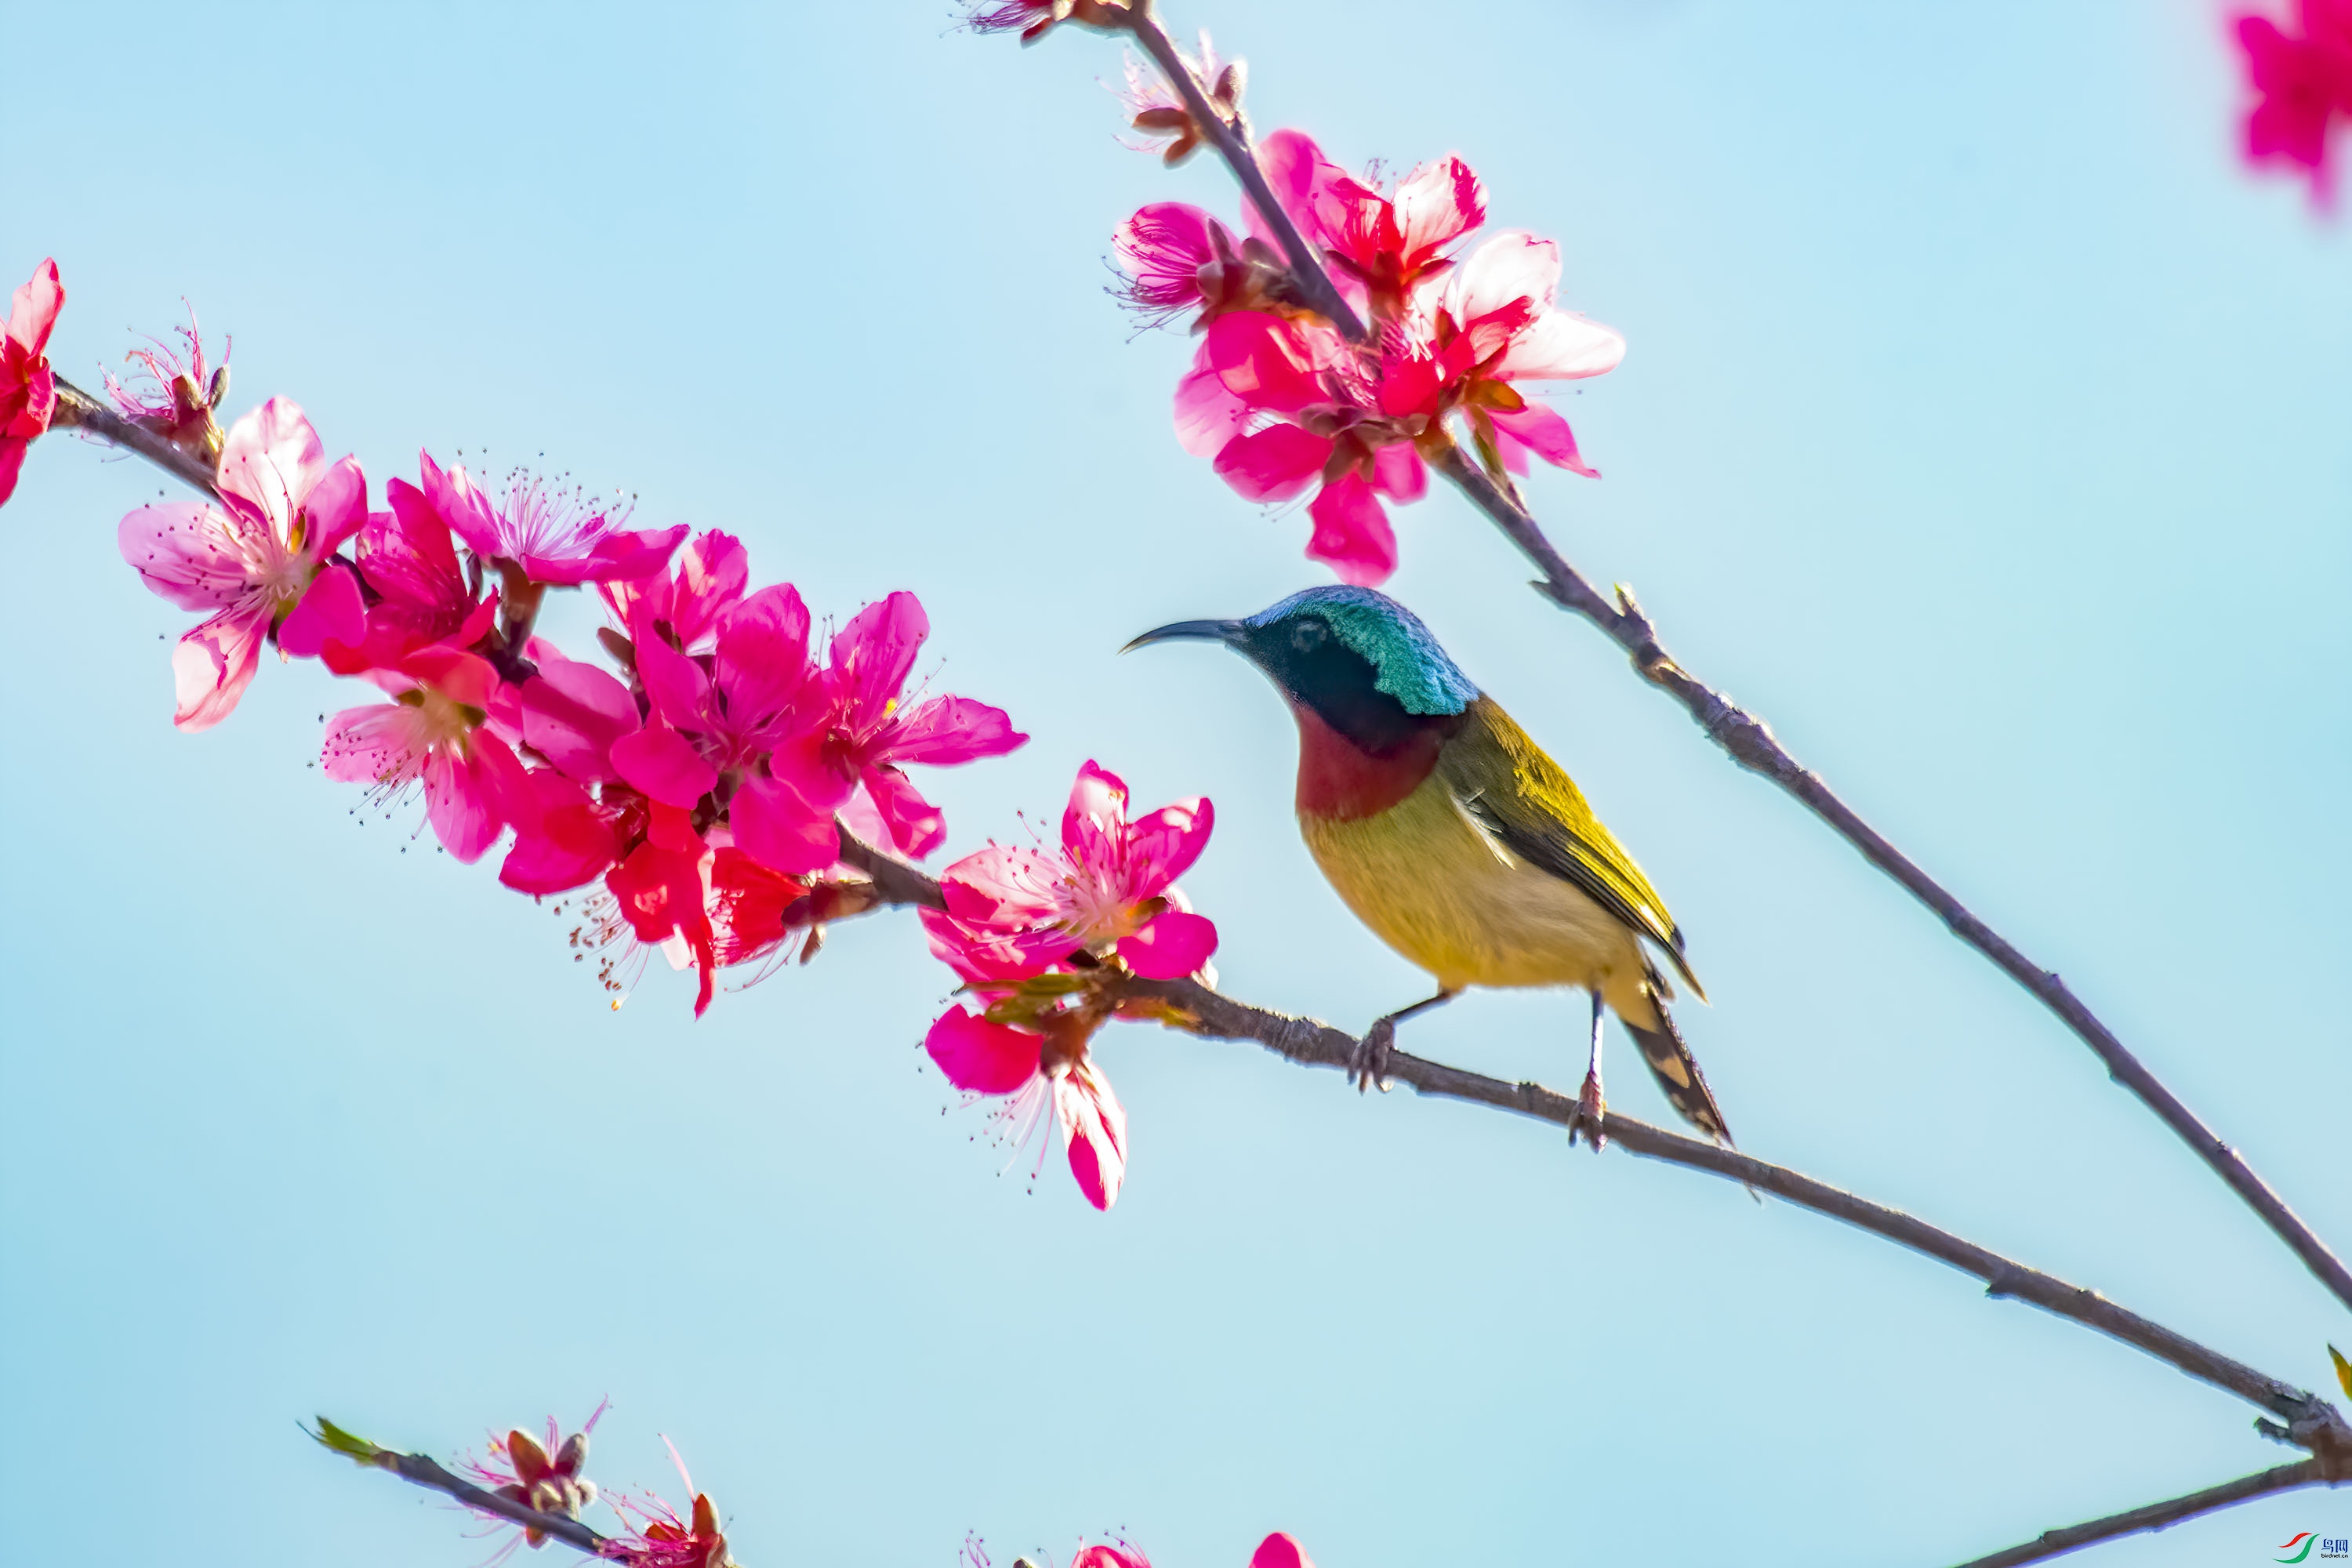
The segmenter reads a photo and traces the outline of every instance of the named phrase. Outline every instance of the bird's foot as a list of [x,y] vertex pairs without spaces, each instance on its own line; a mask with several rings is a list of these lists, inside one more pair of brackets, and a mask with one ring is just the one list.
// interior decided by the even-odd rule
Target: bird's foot
[[1580,1134],[1596,1153],[1605,1147],[1606,1136],[1603,1128],[1605,1108],[1599,1074],[1588,1072],[1569,1126],[1569,1138],[1572,1147]]
[[1391,1017],[1383,1017],[1375,1021],[1360,1040],[1351,1053],[1348,1069],[1349,1080],[1357,1086],[1360,1093],[1376,1084],[1385,1093],[1388,1089],[1387,1069],[1395,1033],[1395,1023]]

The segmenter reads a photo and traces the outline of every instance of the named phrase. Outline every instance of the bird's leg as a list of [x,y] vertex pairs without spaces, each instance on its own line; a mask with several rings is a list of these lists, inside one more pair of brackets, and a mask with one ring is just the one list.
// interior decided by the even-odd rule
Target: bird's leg
[[1405,1019],[1448,1002],[1459,994],[1459,989],[1441,989],[1436,994],[1377,1019],[1358,1043],[1349,1064],[1349,1076],[1361,1092],[1375,1082],[1386,1092],[1386,1068],[1397,1025]]
[[1596,987],[1591,993],[1592,1007],[1589,1068],[1581,1089],[1575,1115],[1568,1131],[1572,1147],[1580,1131],[1596,1153],[1606,1145],[1602,1124],[1604,1110],[1601,1074],[1604,1005],[1601,992]]

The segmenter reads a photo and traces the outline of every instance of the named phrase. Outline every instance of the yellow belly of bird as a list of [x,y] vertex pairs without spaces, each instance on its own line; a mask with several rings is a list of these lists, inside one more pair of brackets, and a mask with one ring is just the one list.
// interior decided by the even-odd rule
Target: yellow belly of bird
[[1442,988],[1569,985],[1599,990],[1614,1011],[1647,1026],[1654,1013],[1642,989],[1646,963],[1633,932],[1575,887],[1520,859],[1493,841],[1463,814],[1434,774],[1404,801],[1373,816],[1349,821],[1300,815],[1301,832],[1321,870],[1353,912],[1396,952],[1435,976]]

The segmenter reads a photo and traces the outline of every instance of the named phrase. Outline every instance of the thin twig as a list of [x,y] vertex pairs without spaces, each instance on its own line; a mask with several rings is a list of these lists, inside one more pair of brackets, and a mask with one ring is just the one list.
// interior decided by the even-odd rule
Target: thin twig
[[[2057,1278],[2015,1262],[1910,1215],[1778,1165],[1608,1110],[1601,1127],[1607,1141],[1633,1153],[1725,1177],[1885,1237],[1987,1281],[1988,1295],[2020,1300],[2115,1338],[2283,1418],[2286,1424],[2258,1423],[2266,1435],[2300,1444],[2352,1471],[2352,1431],[2333,1405]],[[1293,1062],[1346,1069],[1358,1052],[1357,1038],[1319,1020],[1275,1013],[1228,998],[1192,981],[1154,982],[1129,980],[1120,994],[1165,1002],[1174,1010],[1173,1026],[1205,1037],[1256,1041]],[[1530,1082],[1507,1082],[1401,1053],[1391,1054],[1387,1076],[1423,1093],[1483,1104],[1565,1127],[1576,1124],[1579,1100]],[[926,874],[867,844],[843,827],[843,858],[868,872],[887,901],[940,906],[939,884]]]
[[1546,574],[1536,590],[1597,626],[1626,650],[1638,673],[1678,700],[1702,729],[1740,765],[1765,777],[1793,796],[1940,918],[1958,938],[1982,953],[2054,1013],[2100,1058],[2112,1078],[2139,1098],[2249,1205],[2347,1308],[2352,1308],[2352,1273],[2232,1148],[2155,1077],[2054,973],[2037,966],[1869,825],[1779,742],[1767,723],[1684,670],[1662,647],[1654,625],[1622,584],[1613,606],[1555,550],[1535,521],[1456,447],[1435,465]]
[[2197,1516],[2262,1497],[2324,1482],[2319,1461],[2308,1458],[2180,1497],[2043,1533],[2034,1541],[1968,1562],[1958,1568],[2016,1568],[2124,1535],[2163,1529]]
[[91,395],[60,377],[56,378],[57,399],[52,428],[78,428],[93,437],[139,456],[212,499],[219,500],[215,468],[159,434],[121,416]]
[[1244,117],[1237,111],[1230,121],[1213,104],[1148,3],[1125,7],[1125,24],[1181,97],[1194,123],[1215,147],[1283,247],[1302,300],[1327,319],[1350,342],[1368,342],[1369,332],[1332,280],[1315,250],[1274,195],[1258,164]]
[[494,1516],[552,1538],[593,1556],[603,1557],[609,1538],[569,1517],[538,1510],[464,1480],[427,1456],[407,1453],[367,1444],[364,1456],[328,1443],[365,1468],[383,1468],[419,1487],[444,1493],[471,1510]]

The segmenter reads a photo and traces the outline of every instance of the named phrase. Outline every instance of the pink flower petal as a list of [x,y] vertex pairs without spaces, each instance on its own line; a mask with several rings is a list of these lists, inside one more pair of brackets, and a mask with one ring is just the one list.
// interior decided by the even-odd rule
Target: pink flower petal
[[268,520],[281,538],[288,534],[303,500],[326,474],[328,467],[320,442],[299,405],[284,397],[274,397],[236,420],[226,432],[218,468],[218,483],[226,504],[253,520]]
[[599,667],[566,658],[543,637],[533,637],[529,650],[538,672],[520,688],[522,735],[525,742],[569,777],[583,781],[603,781],[616,777],[610,756],[613,742],[638,730],[640,721],[635,699],[619,680]]
[[866,769],[859,779],[888,828],[890,847],[919,860],[929,857],[946,840],[944,816],[896,767],[876,766]]
[[726,705],[725,730],[739,736],[767,731],[810,701],[814,672],[808,655],[810,615],[794,586],[787,584],[772,585],[729,606],[719,619],[714,678]]
[[322,562],[364,525],[368,517],[365,478],[356,458],[346,456],[326,469],[309,490],[299,495],[302,525],[301,557],[308,562]]
[[1444,304],[1457,324],[1463,325],[1522,299],[1532,300],[1539,310],[1552,305],[1561,270],[1558,244],[1521,231],[1500,232],[1481,243],[1445,280]]
[[765,866],[789,875],[814,875],[839,858],[840,845],[830,805],[814,805],[782,779],[751,777],[743,780],[731,802],[730,815],[737,847]]
[[610,819],[599,811],[583,785],[551,769],[541,769],[528,774],[529,786],[536,796],[534,827],[519,831],[517,841],[501,864],[499,879],[503,886],[532,895],[552,894],[584,885],[614,866],[622,846]]
[[1486,197],[1482,184],[1467,164],[1455,155],[1416,170],[1399,184],[1391,199],[1405,258],[1410,263],[1422,259],[1486,221]]
[[992,844],[950,865],[941,874],[942,892],[950,913],[972,924],[1018,928],[1051,918],[1057,905],[1052,888],[1059,874],[1056,866],[1033,849]]
[[1083,763],[1075,779],[1061,822],[1062,841],[1066,857],[1079,867],[1108,868],[1119,863],[1126,835],[1125,813],[1129,795],[1124,781],[1091,759]]
[[1315,528],[1305,554],[1329,565],[1342,582],[1360,586],[1377,586],[1393,574],[1397,560],[1395,537],[1384,510],[1369,484],[1352,470],[1323,486],[1308,508]]
[[1409,503],[1422,499],[1426,494],[1427,478],[1425,466],[1414,447],[1407,442],[1399,442],[1379,448],[1374,457],[1373,486],[1376,489],[1401,503]]
[[362,641],[367,630],[366,609],[357,577],[347,566],[331,563],[314,578],[291,613],[278,627],[278,647],[293,657],[318,657],[329,642],[355,646]]
[[632,626],[635,670],[656,713],[674,727],[699,733],[716,727],[710,680],[699,663],[671,647],[652,625],[647,604],[639,603],[639,618]]
[[1213,805],[1205,796],[1164,806],[1137,820],[1126,829],[1125,860],[1130,870],[1129,896],[1139,901],[1162,893],[1189,869],[1205,848],[1214,826]]
[[185,611],[213,612],[244,601],[252,588],[247,550],[266,551],[266,527],[244,518],[233,517],[202,501],[147,504],[123,516],[118,529],[118,550],[151,591]]
[[4,504],[13,496],[28,447],[26,439],[0,435],[0,504]]
[[663,724],[650,724],[613,740],[609,748],[610,766],[625,782],[650,798],[684,809],[691,808],[718,783],[718,773],[681,734]]
[[1219,316],[1208,328],[1202,353],[1228,391],[1253,408],[1290,414],[1332,399],[1319,374],[1325,356],[1298,326],[1265,312],[1236,310]]
[[1281,501],[1297,496],[1320,472],[1331,455],[1333,443],[1294,426],[1278,424],[1255,433],[1236,437],[1219,451],[1213,465],[1216,473],[1244,499],[1260,501]]
[[986,1095],[1013,1094],[1037,1073],[1042,1044],[1041,1037],[1008,1026],[992,1024],[956,1005],[941,1016],[926,1034],[926,1051],[953,1086],[967,1092]]
[[260,649],[271,620],[267,605],[225,611],[183,635],[172,656],[176,694],[175,727],[194,733],[213,727],[230,714],[257,669]]
[[877,760],[895,763],[948,765],[1003,755],[1025,743],[1029,736],[1014,730],[1005,711],[972,699],[947,696],[928,700],[893,721],[873,755]]
[[1067,1148],[1073,1174],[1085,1196],[1097,1209],[1107,1211],[1115,1201],[1122,1184],[1127,1158],[1127,1131],[1125,1114],[1108,1081],[1089,1058],[1083,1058],[1054,1086],[1055,1110]]
[[956,971],[967,983],[1017,982],[1045,973],[1069,955],[1076,945],[1066,934],[1048,929],[1014,933],[968,923],[945,911],[922,908],[918,912],[933,954]]
[[1599,472],[1583,462],[1569,424],[1557,411],[1543,404],[1530,401],[1519,411],[1495,411],[1489,416],[1499,433],[1543,458],[1546,461],[1589,478],[1600,478]]
[[1171,910],[1155,916],[1135,933],[1119,941],[1116,952],[1139,977],[1155,980],[1172,980],[1196,973],[1213,955],[1218,941],[1214,924],[1203,916]]
[[1266,1536],[1253,1553],[1248,1568],[1315,1568],[1298,1540],[1286,1532],[1276,1531]]
[[320,768],[329,778],[342,782],[381,785],[394,791],[419,774],[423,765],[425,744],[424,720],[418,709],[397,703],[377,703],[340,710],[328,720],[320,754]]
[[1516,336],[1495,373],[1502,379],[1580,379],[1606,373],[1622,361],[1626,345],[1621,333],[1573,313],[1550,310]]
[[[1318,217],[1318,197],[1346,175],[1324,156],[1315,142],[1303,132],[1284,128],[1265,138],[1257,148],[1257,161],[1277,202],[1310,243],[1329,243]],[[1253,235],[1274,243],[1274,231],[1252,204],[1244,202],[1244,216]]]
[[28,280],[14,291],[5,334],[26,357],[37,357],[44,352],[65,297],[57,263],[50,258],[44,260]]
[[1178,383],[1173,403],[1175,429],[1181,447],[1195,458],[1211,458],[1246,429],[1251,416],[1248,404],[1228,389],[1214,367],[1206,362],[1204,344],[1192,369]]
[[898,591],[860,610],[832,639],[828,688],[845,710],[853,727],[877,721],[900,694],[929,632],[928,616],[915,595]]

